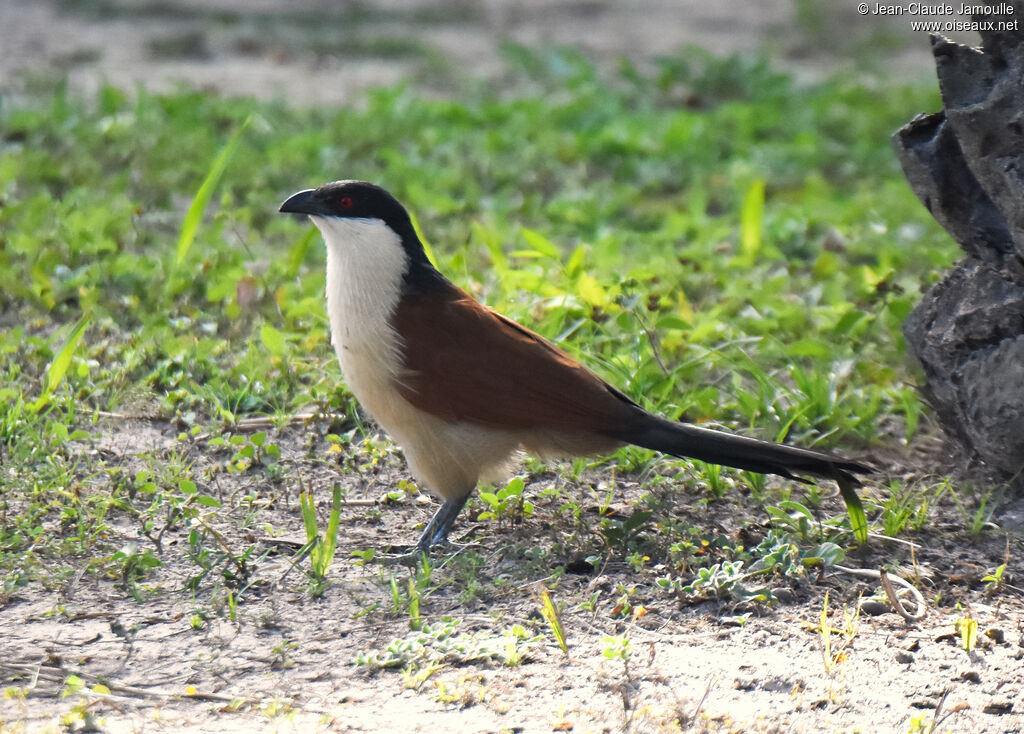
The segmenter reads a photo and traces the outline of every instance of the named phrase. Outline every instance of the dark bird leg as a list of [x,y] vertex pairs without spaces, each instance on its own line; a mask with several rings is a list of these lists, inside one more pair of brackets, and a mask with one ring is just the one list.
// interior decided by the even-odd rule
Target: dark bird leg
[[425,527],[416,545],[416,550],[428,553],[432,546],[448,544],[448,535],[456,519],[469,498],[469,492],[460,498],[446,500]]

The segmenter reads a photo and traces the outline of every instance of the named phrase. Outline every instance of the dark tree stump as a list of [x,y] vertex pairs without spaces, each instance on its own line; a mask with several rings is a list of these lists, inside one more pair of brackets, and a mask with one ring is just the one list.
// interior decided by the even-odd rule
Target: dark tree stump
[[967,254],[941,282],[930,288],[904,324],[903,332],[924,371],[926,382],[922,389],[948,435],[1002,477],[1019,479],[1024,471],[1024,26],[1024,0],[1013,1],[1014,14],[991,17],[975,16],[975,20],[1018,21],[1016,30],[982,33],[982,49],[969,48],[935,36],[932,42],[944,111],[915,118],[894,135],[894,143],[909,184],[928,210]]

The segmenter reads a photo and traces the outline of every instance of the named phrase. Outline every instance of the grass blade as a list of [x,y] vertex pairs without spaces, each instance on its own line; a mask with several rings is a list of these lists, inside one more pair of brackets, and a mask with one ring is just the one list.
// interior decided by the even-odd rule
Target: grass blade
[[334,558],[336,552],[337,538],[340,520],[341,498],[341,487],[335,485],[332,496],[332,507],[324,537],[321,543],[323,551],[321,558],[321,575],[325,576]]
[[530,248],[542,256],[547,257],[557,262],[561,261],[561,254],[557,246],[541,233],[531,229],[524,227],[521,230],[522,237]]
[[299,498],[301,513],[303,518],[307,541],[311,543],[318,540],[318,531],[316,515],[312,500],[311,494],[307,492],[300,492]]
[[955,621],[955,630],[960,636],[962,649],[968,652],[974,651],[977,641],[978,623],[968,614]]
[[293,278],[297,276],[303,261],[310,246],[318,234],[318,230],[314,227],[310,226],[305,233],[289,250],[286,259],[286,264],[285,272],[288,278]]
[[422,629],[422,620],[420,612],[420,592],[412,575],[408,580],[408,609],[410,618],[409,623],[410,629],[416,631]]
[[263,344],[272,355],[283,358],[286,353],[287,345],[284,335],[277,329],[268,323],[264,323],[261,327],[260,332],[260,337]]
[[829,600],[829,592],[826,591],[821,611],[819,614],[819,621],[818,632],[821,638],[823,646],[823,655],[826,672],[831,673],[834,666],[834,662],[832,653],[831,638],[832,628],[829,619],[829,612],[828,608]]
[[91,319],[91,315],[83,315],[73,328],[63,345],[47,369],[46,381],[43,392],[39,398],[28,407],[34,412],[38,412],[48,403],[53,394],[59,386],[70,366],[73,355]]
[[418,220],[414,214],[410,212],[410,218],[415,232],[419,238],[429,262],[435,267],[438,267],[436,258],[433,249],[428,240],[425,236],[419,224]]
[[861,501],[852,482],[842,478],[835,478],[846,506],[854,536],[860,545],[867,544],[868,534],[866,515]]
[[176,249],[174,265],[178,267],[186,258],[195,238],[206,207],[242,135],[252,120],[251,115],[238,127],[214,160],[185,215]]
[[760,251],[762,243],[763,216],[765,197],[765,183],[763,179],[756,179],[749,187],[744,197],[741,210],[741,226],[740,249],[744,262],[752,264]]
[[565,633],[557,610],[553,602],[547,589],[546,588],[541,591],[541,614],[548,623],[563,653],[567,655],[567,643]]

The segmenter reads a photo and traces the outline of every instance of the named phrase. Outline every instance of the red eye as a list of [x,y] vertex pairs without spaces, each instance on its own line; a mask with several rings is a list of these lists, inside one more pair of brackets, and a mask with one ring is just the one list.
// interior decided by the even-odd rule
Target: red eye
[[350,208],[353,204],[353,199],[348,196],[344,196],[339,199],[338,203],[341,208],[345,209]]

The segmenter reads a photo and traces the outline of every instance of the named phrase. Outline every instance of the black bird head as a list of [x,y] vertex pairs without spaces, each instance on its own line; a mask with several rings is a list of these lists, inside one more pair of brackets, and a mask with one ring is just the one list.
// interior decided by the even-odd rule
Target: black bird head
[[351,180],[329,182],[317,188],[301,191],[288,198],[278,210],[283,213],[295,213],[313,216],[365,219],[380,219],[398,233],[407,225],[411,226],[409,215],[405,209],[391,194],[381,187],[367,182]]
[[437,276],[437,272],[429,262],[407,211],[402,204],[385,189],[372,183],[355,180],[340,180],[324,184],[317,188],[300,191],[287,198],[279,208],[279,212],[309,215],[316,224],[318,218],[330,218],[381,221],[399,236],[410,266],[405,275],[406,285],[415,285],[422,280],[431,281]]

